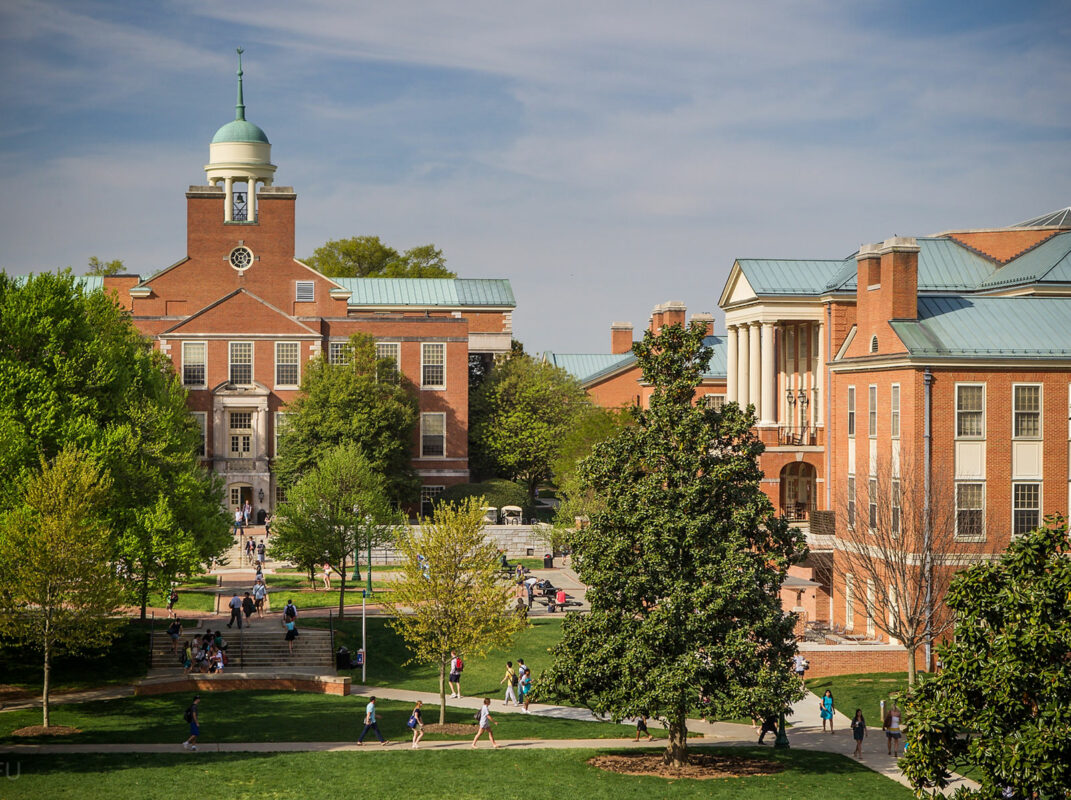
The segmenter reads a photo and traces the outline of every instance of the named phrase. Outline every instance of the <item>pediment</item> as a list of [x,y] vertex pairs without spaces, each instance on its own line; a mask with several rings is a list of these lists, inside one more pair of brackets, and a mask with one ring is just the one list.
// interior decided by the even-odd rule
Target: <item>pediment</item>
[[227,295],[159,334],[161,336],[184,336],[243,335],[268,333],[280,336],[320,337],[319,333],[278,308],[243,289],[239,289]]
[[740,267],[738,262],[734,262],[727,282],[719,300],[719,307],[724,308],[728,306],[756,300],[757,296]]

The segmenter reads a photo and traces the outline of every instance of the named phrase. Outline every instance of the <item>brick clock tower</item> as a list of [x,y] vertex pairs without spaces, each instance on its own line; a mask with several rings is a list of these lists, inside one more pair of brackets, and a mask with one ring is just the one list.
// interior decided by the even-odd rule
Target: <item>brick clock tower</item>
[[270,510],[282,494],[272,474],[278,432],[285,419],[287,404],[298,397],[303,370],[312,357],[344,361],[347,337],[360,331],[376,338],[379,357],[390,358],[417,388],[421,426],[413,443],[413,465],[425,484],[411,511],[427,510],[433,497],[448,485],[467,482],[468,366],[470,351],[492,356],[509,351],[513,297],[507,280],[330,279],[295,258],[295,190],[275,185],[270,143],[263,130],[245,118],[240,48],[235,119],[222,126],[211,140],[206,186],[190,186],[187,192],[187,256],[131,286],[107,280],[131,310],[134,321],[173,362],[188,392],[188,406],[203,430],[201,457],[225,482],[224,504],[232,507],[248,501],[258,510]]

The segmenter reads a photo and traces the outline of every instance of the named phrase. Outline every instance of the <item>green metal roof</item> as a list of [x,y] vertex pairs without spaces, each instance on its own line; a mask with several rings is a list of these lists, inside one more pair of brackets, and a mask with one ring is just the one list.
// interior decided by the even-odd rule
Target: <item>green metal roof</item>
[[[584,385],[636,363],[637,359],[633,353],[617,354],[566,354],[547,352],[543,356],[544,360],[563,369],[576,378]],[[704,339],[704,344],[712,349],[712,354],[702,378],[713,379],[725,378],[727,374],[726,347],[726,336],[709,336]]]
[[[968,291],[976,289],[997,267],[990,261],[946,237],[917,238],[920,250],[918,260],[918,291]],[[841,262],[842,266],[825,287],[827,291],[839,290],[855,292],[856,287],[857,269],[856,254]]]
[[243,119],[236,119],[222,126],[215,134],[212,139],[212,143],[231,142],[258,142],[270,144],[265,132],[256,125]]
[[1071,358],[1071,315],[1066,298],[1008,297],[974,297],[958,296],[920,296],[918,300],[918,320],[889,322],[912,356],[960,357],[984,359],[1003,358],[1052,358],[1056,359]]
[[737,263],[756,295],[818,295],[823,292],[831,276],[842,267],[844,261],[834,260],[737,259]]
[[389,307],[406,306],[472,307],[476,306],[515,307],[516,303],[509,281],[505,279],[413,279],[391,278],[333,278],[332,280],[352,292],[348,304],[352,307],[385,306]]
[[980,289],[1004,288],[1018,284],[1051,283],[1071,283],[1071,231],[1052,237],[995,271],[989,278],[980,284]]

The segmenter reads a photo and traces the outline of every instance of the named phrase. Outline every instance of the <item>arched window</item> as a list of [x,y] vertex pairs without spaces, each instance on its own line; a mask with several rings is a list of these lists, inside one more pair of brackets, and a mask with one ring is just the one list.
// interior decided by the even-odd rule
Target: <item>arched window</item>
[[873,354],[878,352],[878,340],[876,335],[873,335],[870,342],[870,347],[869,351]]

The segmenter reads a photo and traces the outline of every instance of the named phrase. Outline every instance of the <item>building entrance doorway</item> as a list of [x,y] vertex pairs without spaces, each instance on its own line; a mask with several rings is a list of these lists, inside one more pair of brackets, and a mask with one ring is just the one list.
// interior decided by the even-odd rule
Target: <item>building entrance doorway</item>
[[816,494],[816,470],[814,466],[804,461],[789,463],[780,472],[780,493],[781,515],[791,520],[803,520],[809,518],[810,512],[814,510],[814,505]]
[[252,507],[253,501],[253,486],[246,484],[232,484],[229,488],[229,501],[230,509],[233,513],[234,507],[244,507],[247,500]]

